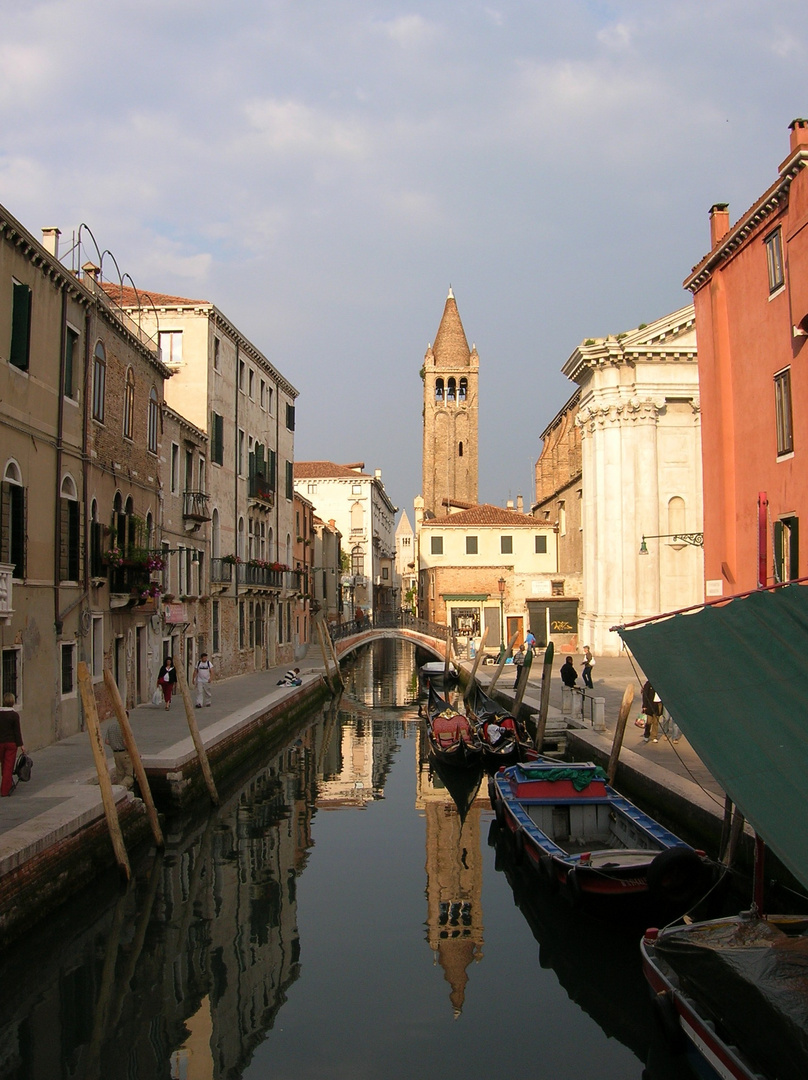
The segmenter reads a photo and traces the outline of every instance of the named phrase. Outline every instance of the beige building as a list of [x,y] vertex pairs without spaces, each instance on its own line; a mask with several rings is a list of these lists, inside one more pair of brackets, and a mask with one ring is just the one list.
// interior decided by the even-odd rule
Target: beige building
[[487,504],[481,504],[443,517],[422,520],[420,532],[419,612],[423,618],[451,627],[458,655],[467,655],[487,627],[486,649],[495,649],[515,635],[519,644],[531,628],[539,644],[547,641],[547,612],[557,574],[557,539],[554,527],[524,513]]
[[0,504],[0,641],[2,645],[2,691],[15,693],[26,743],[32,750],[79,731],[83,720],[77,689],[78,662],[87,662],[102,718],[111,711],[102,672],[109,667],[127,706],[150,699],[160,660],[159,573],[150,562],[159,523],[160,449],[164,380],[171,374],[160,360],[155,343],[121,312],[114,309],[96,281],[98,270],[88,264],[80,278],[59,263],[59,231],[44,229],[42,244],[0,207],[0,467],[3,471]]
[[213,655],[221,675],[231,675],[291,662],[298,640],[296,612],[301,579],[293,568],[295,544],[293,466],[296,389],[212,302],[106,285],[135,320],[158,339],[163,360],[172,373],[167,402],[209,438],[205,494],[210,508],[210,545],[211,645],[215,637],[219,651]]
[[578,640],[604,655],[617,654],[622,646],[611,626],[703,602],[702,481],[698,368],[694,308],[690,305],[654,322],[623,334],[582,342],[564,365],[563,372],[580,387],[577,420],[581,433],[583,584]]
[[423,484],[422,491],[425,515],[442,516],[447,506],[458,501],[469,505],[476,504],[478,497],[478,388],[479,358],[475,347],[469,348],[453,293],[450,288],[434,344],[427,348],[422,369],[424,390],[423,427]]
[[572,628],[565,633],[557,632],[552,635],[556,647],[563,651],[578,648],[578,609],[582,595],[583,555],[581,429],[576,423],[580,391],[576,391],[541,434],[543,442],[541,454],[536,464],[535,475],[536,500],[532,508],[533,515],[545,524],[552,525],[556,531],[558,555],[558,573],[553,582],[553,597],[548,602],[551,627],[563,621]]
[[409,611],[414,611],[417,606],[418,576],[418,561],[416,537],[406,512],[403,511],[396,528],[395,538],[396,550],[395,575],[399,591],[400,607]]

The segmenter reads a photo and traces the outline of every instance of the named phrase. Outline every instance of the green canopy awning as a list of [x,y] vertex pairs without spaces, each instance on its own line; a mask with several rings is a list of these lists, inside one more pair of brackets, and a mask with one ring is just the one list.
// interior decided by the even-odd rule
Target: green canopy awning
[[794,585],[767,591],[642,625],[618,630],[662,700],[706,766],[763,839],[802,884],[808,889],[808,616],[808,586]]

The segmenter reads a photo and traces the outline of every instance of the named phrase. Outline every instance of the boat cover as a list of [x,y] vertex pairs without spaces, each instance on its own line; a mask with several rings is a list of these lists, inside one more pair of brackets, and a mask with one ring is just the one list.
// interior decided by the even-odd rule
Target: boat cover
[[752,1062],[765,1068],[765,1074],[779,1080],[805,1080],[808,1057],[808,940],[804,936],[792,937],[761,920],[723,920],[717,922],[698,924],[660,935],[655,947],[657,956],[666,961],[678,976],[682,990],[700,1003],[724,1030],[725,1041],[742,1046]]
[[793,585],[767,591],[635,627],[617,629],[664,703],[704,763],[764,841],[807,889],[808,885],[808,829],[804,820],[808,788],[808,586]]

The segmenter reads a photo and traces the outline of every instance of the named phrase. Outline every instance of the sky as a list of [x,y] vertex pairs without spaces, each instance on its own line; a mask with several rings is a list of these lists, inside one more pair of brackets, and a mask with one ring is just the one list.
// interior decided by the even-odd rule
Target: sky
[[[709,247],[708,210],[714,202],[728,202],[733,222],[773,181],[788,150],[788,123],[808,113],[808,36],[804,0],[530,0],[376,3],[347,0],[53,0],[0,1],[0,203],[38,238],[42,226],[59,226],[64,249],[82,222],[138,288],[213,301],[298,389],[295,456],[380,468],[391,501],[409,513],[421,487],[422,389],[419,371],[452,286],[467,336],[480,355],[480,501],[501,505],[520,494],[530,504],[540,435],[574,390],[560,369],[581,340],[627,330],[675,311],[690,301],[680,283]],[[116,279],[108,258],[104,277]]]

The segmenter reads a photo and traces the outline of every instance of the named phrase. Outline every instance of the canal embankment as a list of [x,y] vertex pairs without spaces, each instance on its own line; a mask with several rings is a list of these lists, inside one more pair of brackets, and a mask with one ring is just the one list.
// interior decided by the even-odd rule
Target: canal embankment
[[[19,936],[64,901],[116,865],[106,820],[88,735],[84,732],[33,753],[34,766],[31,781],[18,787],[11,797],[0,800],[0,946]],[[301,670],[301,687],[277,686],[284,669],[272,669],[214,683],[212,706],[194,711],[215,781],[225,791],[291,733],[304,717],[330,697],[321,666],[312,665]],[[176,697],[170,710],[148,704],[132,710],[130,720],[157,808],[170,816],[210,800],[187,723],[182,698]],[[126,848],[132,852],[149,841],[150,831],[143,802],[124,787],[114,785],[113,794]],[[108,769],[113,770],[112,755],[107,754]]]

